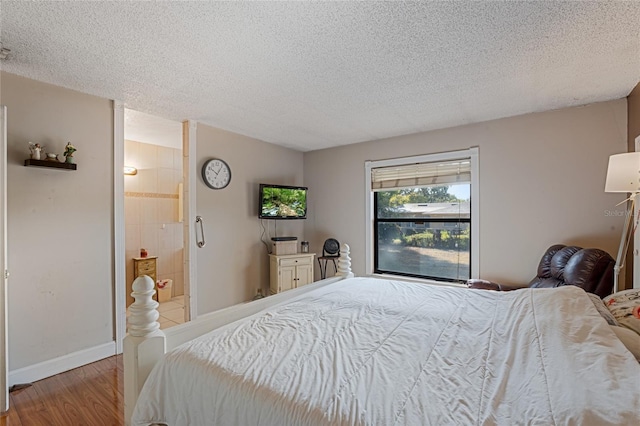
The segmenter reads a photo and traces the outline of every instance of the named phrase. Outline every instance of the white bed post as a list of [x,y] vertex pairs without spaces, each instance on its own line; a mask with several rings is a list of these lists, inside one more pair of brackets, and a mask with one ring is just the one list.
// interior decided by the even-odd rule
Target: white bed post
[[157,308],[159,304],[152,299],[155,292],[155,284],[150,277],[144,275],[137,278],[132,284],[134,303],[129,307],[128,328],[128,334],[124,339],[123,343],[125,413],[125,424],[129,426],[135,404],[143,384],[154,365],[165,351],[165,335],[159,328]]
[[349,255],[350,253],[350,249],[349,244],[343,243],[340,248],[340,256],[338,262],[337,270],[336,275],[345,278],[350,278],[355,277],[351,269],[351,259]]

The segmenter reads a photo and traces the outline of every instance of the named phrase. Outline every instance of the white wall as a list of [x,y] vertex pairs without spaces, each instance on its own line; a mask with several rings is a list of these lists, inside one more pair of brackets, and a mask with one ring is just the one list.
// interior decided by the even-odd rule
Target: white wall
[[[112,106],[110,101],[12,75],[2,72],[2,90],[0,102],[8,106],[8,236],[10,280],[8,286],[8,315],[10,371],[114,341],[113,296],[114,291],[112,246],[113,224],[113,133]],[[48,152],[62,153],[68,140],[79,150],[73,155],[79,169],[72,171],[22,166],[29,156],[27,141],[40,142]]]
[[[206,246],[196,250],[198,273],[198,315],[251,299],[260,287],[266,292],[269,280],[269,268],[266,248],[260,241],[261,228],[258,216],[258,191],[260,183],[303,185],[303,153],[271,144],[251,138],[199,124],[197,130],[196,184],[197,214],[203,217],[205,226]],[[213,157],[225,160],[231,168],[232,178],[228,187],[221,190],[212,190],[203,183],[200,172],[205,161]],[[281,220],[277,222],[277,236],[295,236],[302,240],[304,220]],[[272,237],[275,221],[263,221],[270,226]]]
[[624,210],[614,206],[625,197],[603,192],[609,154],[626,151],[627,132],[626,99],[587,106],[526,115],[481,123],[304,153],[304,181],[310,192],[309,218],[305,224],[305,238],[310,240],[313,249],[319,251],[325,238],[332,237],[350,244],[354,271],[358,274],[364,273],[365,259],[364,161],[375,160],[463,149],[479,145],[480,177],[480,272],[482,278],[509,283],[526,283],[533,277],[541,254],[554,242],[601,248],[615,256],[623,222],[621,217],[607,216],[605,211]]

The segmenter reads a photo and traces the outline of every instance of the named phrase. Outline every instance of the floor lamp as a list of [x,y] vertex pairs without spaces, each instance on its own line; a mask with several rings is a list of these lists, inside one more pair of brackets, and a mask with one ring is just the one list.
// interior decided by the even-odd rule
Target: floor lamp
[[640,152],[629,152],[610,156],[607,173],[605,188],[605,192],[629,193],[631,195],[620,204],[627,203],[627,210],[625,213],[625,223],[623,228],[618,252],[614,269],[614,282],[613,293],[617,292],[620,272],[624,265],[624,259],[632,236],[634,232],[633,219],[636,198],[640,190]]

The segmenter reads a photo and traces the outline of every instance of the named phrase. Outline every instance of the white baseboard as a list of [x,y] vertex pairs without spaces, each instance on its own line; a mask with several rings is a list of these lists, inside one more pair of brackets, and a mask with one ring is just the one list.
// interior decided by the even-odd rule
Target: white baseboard
[[23,383],[29,383],[49,377],[111,356],[116,355],[116,343],[114,341],[72,353],[66,355],[12,371],[9,371],[8,384],[10,386]]

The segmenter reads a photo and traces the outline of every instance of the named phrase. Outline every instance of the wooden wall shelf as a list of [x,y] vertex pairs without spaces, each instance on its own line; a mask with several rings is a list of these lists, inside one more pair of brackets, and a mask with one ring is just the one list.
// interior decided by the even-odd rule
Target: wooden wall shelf
[[77,170],[77,164],[62,163],[58,161],[28,159],[26,159],[23,166],[41,167],[45,167],[62,169],[71,170]]

